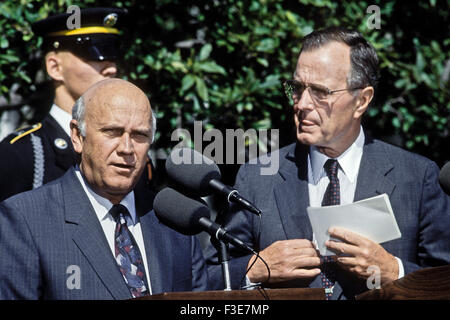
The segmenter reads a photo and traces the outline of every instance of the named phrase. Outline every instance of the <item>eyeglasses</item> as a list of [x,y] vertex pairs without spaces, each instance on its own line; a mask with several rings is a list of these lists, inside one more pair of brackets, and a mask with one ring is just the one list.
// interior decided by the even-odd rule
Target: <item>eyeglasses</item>
[[307,85],[299,81],[295,80],[288,80],[283,83],[285,93],[288,99],[290,104],[293,105],[297,101],[301,99],[303,92],[307,89],[309,89],[310,96],[311,96],[315,103],[323,103],[327,101],[332,94],[336,92],[352,90],[363,89],[363,87],[353,88],[348,88],[335,90],[331,90],[324,86],[316,84],[311,84]]

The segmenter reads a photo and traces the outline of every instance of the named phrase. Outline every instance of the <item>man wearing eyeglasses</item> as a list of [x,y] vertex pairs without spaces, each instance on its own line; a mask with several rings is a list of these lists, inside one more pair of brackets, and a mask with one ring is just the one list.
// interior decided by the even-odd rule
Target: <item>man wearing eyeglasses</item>
[[[224,224],[229,232],[257,249],[265,262],[231,247],[230,271],[233,288],[258,283],[270,287],[323,287],[328,299],[350,299],[368,289],[366,280],[372,275],[369,266],[379,267],[382,285],[420,268],[450,264],[450,201],[438,184],[439,169],[434,162],[372,138],[365,133],[361,125],[361,120],[372,101],[376,90],[378,59],[375,50],[358,32],[335,27],[313,32],[305,37],[292,80],[284,82],[284,88],[293,108],[297,142],[279,150],[280,170],[274,175],[260,175],[260,165],[245,164],[239,171],[235,186],[243,196],[254,203],[262,212],[261,219],[235,206],[226,216]],[[388,195],[402,235],[400,239],[378,244],[358,234],[342,228],[331,228],[328,233],[337,241],[328,241],[326,246],[337,254],[333,258],[321,257],[317,252],[306,208],[350,203],[384,193]],[[221,273],[215,252],[212,247],[207,253],[211,282],[220,288]]]

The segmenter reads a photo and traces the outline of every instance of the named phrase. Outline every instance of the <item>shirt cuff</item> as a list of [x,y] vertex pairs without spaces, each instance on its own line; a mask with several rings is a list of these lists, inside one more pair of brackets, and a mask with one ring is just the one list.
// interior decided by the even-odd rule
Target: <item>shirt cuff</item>
[[398,265],[398,279],[402,278],[403,276],[404,278],[404,269],[402,261],[398,257],[394,257],[397,259]]

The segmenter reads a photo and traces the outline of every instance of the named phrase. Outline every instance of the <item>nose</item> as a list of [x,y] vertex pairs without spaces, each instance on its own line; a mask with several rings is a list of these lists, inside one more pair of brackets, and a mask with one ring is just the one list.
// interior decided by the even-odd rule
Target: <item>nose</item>
[[117,66],[115,62],[113,61],[104,61],[102,64],[100,73],[105,77],[115,77],[117,73]]
[[296,97],[294,100],[294,109],[297,110],[303,111],[304,110],[313,110],[314,108],[314,103],[309,91],[309,88],[308,88],[302,92],[301,96]]
[[119,145],[117,149],[118,154],[125,155],[131,155],[134,153],[134,149],[133,142],[129,134],[128,133],[124,133],[121,138],[120,141]]

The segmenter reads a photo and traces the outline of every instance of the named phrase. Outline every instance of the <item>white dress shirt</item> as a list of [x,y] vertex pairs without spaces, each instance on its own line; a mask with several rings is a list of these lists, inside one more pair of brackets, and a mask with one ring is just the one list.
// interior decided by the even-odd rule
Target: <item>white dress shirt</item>
[[[356,187],[358,174],[362,156],[365,137],[362,127],[360,127],[360,132],[353,144],[338,157],[335,159],[339,162],[338,171],[338,176],[340,187],[340,204],[346,204],[353,203]],[[315,207],[320,207],[326,190],[330,181],[325,171],[324,166],[325,162],[330,158],[319,152],[315,146],[311,146],[308,156],[308,186],[310,206]],[[401,259],[397,258],[399,270],[399,278],[404,277],[404,269]],[[246,286],[251,288],[254,284],[246,276]],[[313,243],[317,245],[314,234],[313,235]]]
[[[102,197],[93,191],[85,181],[80,171],[78,166],[76,166],[76,175],[80,182],[90,201],[104,232],[112,254],[115,258],[115,240],[114,238],[116,222],[109,212],[113,205],[108,199]],[[140,222],[136,215],[134,192],[132,191],[124,197],[120,203],[127,208],[131,216],[134,225],[127,225],[134,238],[138,246],[143,259],[144,266],[150,293],[151,295],[151,287],[146,254]]]
[[[338,176],[340,188],[340,204],[348,204],[353,203],[356,187],[358,174],[362,156],[365,139],[364,133],[362,127],[360,127],[360,132],[353,144],[338,157],[335,159],[339,162],[338,171]],[[330,158],[317,150],[316,146],[311,146],[308,158],[308,186],[310,206],[315,207],[320,207],[327,188],[330,181],[325,171],[324,166],[325,162]],[[404,268],[401,260],[397,258],[399,269],[399,278],[404,277]],[[315,244],[315,237],[313,234],[313,241]]]
[[[354,143],[344,152],[340,156],[335,159],[339,162],[338,171],[338,176],[340,188],[340,204],[346,204],[353,203],[356,188],[356,184],[362,155],[365,138],[362,128]],[[330,181],[325,171],[324,166],[325,162],[330,158],[318,151],[317,147],[311,145],[308,157],[308,188],[309,192],[310,206],[315,207],[320,207],[326,190]]]
[[59,107],[55,104],[53,104],[51,108],[49,113],[57,122],[63,129],[68,135],[70,138],[70,122],[72,118],[72,115]]

